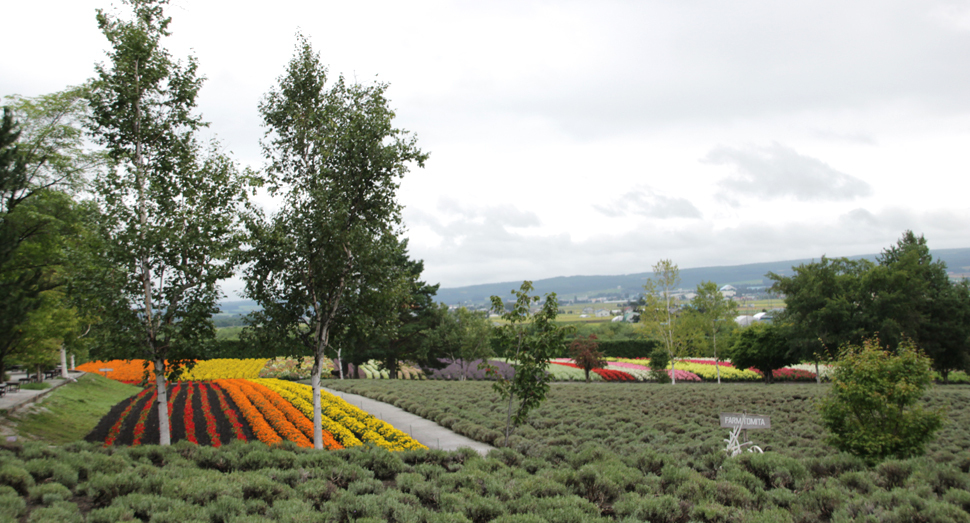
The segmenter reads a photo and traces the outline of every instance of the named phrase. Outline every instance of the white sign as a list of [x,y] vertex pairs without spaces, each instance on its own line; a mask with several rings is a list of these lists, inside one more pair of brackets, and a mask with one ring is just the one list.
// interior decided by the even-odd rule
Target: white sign
[[771,428],[770,420],[770,416],[751,415],[739,413],[720,413],[720,426],[723,428],[732,428],[739,427],[743,429],[767,429]]

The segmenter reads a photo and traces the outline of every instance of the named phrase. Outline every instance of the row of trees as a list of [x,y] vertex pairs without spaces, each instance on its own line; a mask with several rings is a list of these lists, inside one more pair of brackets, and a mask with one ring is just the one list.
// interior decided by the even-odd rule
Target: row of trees
[[734,303],[722,297],[715,283],[705,282],[697,286],[695,298],[687,305],[675,304],[673,295],[679,284],[678,267],[669,260],[662,260],[653,267],[655,277],[645,285],[646,297],[640,313],[646,335],[660,341],[667,360],[690,355],[702,355],[729,359],[739,367],[755,367],[763,372],[768,383],[772,381],[772,370],[802,361],[831,361],[838,357],[842,347],[862,345],[866,339],[877,336],[886,348],[894,351],[901,343],[910,342],[927,354],[945,382],[952,370],[970,370],[970,280],[951,281],[944,262],[932,258],[924,237],[907,230],[897,244],[885,250],[875,261],[823,258],[819,261],[794,267],[792,276],[768,275],[774,282],[771,290],[786,296],[786,308],[769,323],[759,322],[741,329],[732,320],[737,312]]
[[[111,46],[105,63],[95,65],[96,77],[82,88],[44,98],[23,100],[5,112],[0,137],[0,365],[11,355],[23,363],[52,343],[63,346],[83,337],[94,358],[146,359],[155,370],[159,406],[167,403],[167,382],[216,346],[213,316],[221,294],[218,283],[241,269],[246,281],[246,294],[263,308],[248,318],[243,340],[280,354],[314,354],[313,387],[318,402],[322,358],[335,356],[357,363],[377,357],[393,371],[399,359],[412,359],[435,365],[444,345],[457,343],[456,354],[472,354],[485,318],[461,312],[454,315],[432,302],[437,286],[421,281],[423,263],[409,258],[396,193],[401,177],[427,159],[413,135],[394,126],[384,83],[365,86],[331,78],[306,39],[299,37],[294,58],[258,107],[267,133],[261,144],[268,165],[262,173],[239,168],[217,141],[203,141],[199,134],[207,125],[198,113],[195,102],[203,84],[195,57],[176,61],[162,45],[172,20],[164,14],[165,0],[127,0],[128,17],[98,9],[96,22]],[[279,198],[281,209],[268,217],[249,200],[260,188]],[[167,409],[161,408],[160,442],[170,442]],[[320,416],[314,419],[316,447],[322,447]],[[96,152],[83,147],[93,141]]]
[[951,281],[944,262],[933,259],[925,238],[907,230],[897,243],[884,251],[876,261],[823,258],[819,261],[794,267],[792,276],[768,275],[775,282],[772,289],[786,295],[786,311],[779,317],[792,358],[811,361],[830,360],[838,356],[840,347],[850,344],[861,345],[865,339],[877,335],[885,347],[894,350],[903,342],[910,341],[931,358],[933,367],[946,382],[952,370],[970,370],[970,280]]
[[731,335],[736,328],[734,320],[738,304],[723,296],[716,283],[707,281],[697,285],[694,297],[686,307],[675,303],[675,292],[680,284],[679,267],[668,259],[663,259],[653,266],[654,277],[644,285],[644,303],[640,309],[640,321],[643,326],[645,335],[661,341],[661,358],[672,363],[674,371],[670,373],[671,384],[676,384],[676,357],[709,355],[715,358],[718,380],[720,384],[720,373],[719,360],[724,358],[724,349],[730,345]]

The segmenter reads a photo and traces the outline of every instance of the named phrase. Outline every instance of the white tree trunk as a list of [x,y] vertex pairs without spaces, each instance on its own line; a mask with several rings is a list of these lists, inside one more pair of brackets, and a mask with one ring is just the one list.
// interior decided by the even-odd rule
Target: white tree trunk
[[71,371],[76,370],[75,360],[75,356],[73,353],[71,356]]
[[721,384],[721,376],[719,370],[719,363],[716,350],[716,325],[712,332],[713,339],[713,343],[715,362],[718,384]]
[[671,384],[676,384],[676,379],[675,377],[676,373],[675,364],[675,360],[671,354]]
[[313,427],[314,449],[323,449],[322,434],[322,423],[321,382],[321,373],[323,357],[323,351],[318,347],[315,357],[315,361],[311,377],[311,382],[313,398]]
[[61,373],[61,377],[67,379],[68,377],[67,365],[66,350],[65,346],[61,343],[60,351]]
[[816,378],[817,384],[821,385],[820,372],[818,358],[816,357],[814,362],[815,364],[816,374]]
[[343,368],[341,355],[342,353],[342,348],[338,347],[337,352],[337,364],[339,376],[339,379],[343,380],[344,378]]
[[154,363],[156,379],[159,425],[159,445],[171,445],[171,439],[170,422],[168,413],[167,382],[166,384],[164,361],[156,359]]

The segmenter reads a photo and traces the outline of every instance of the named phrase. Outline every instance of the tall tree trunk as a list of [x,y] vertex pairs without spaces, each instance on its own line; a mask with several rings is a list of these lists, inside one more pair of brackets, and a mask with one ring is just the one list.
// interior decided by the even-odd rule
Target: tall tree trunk
[[712,331],[713,339],[713,343],[715,363],[718,384],[721,384],[721,377],[719,369],[719,361],[717,356],[716,333],[716,323]]
[[156,382],[158,408],[159,428],[159,444],[165,446],[171,444],[171,439],[170,422],[168,412],[167,384],[166,380],[165,371],[164,360],[160,359],[155,359],[154,363]]
[[66,350],[65,346],[61,343],[60,350],[61,373],[61,377],[67,379],[68,377],[67,365]]
[[338,347],[337,352],[337,366],[339,370],[339,379],[344,380],[344,367],[345,365],[343,361],[341,356],[342,352],[342,348]]
[[819,363],[817,355],[814,359],[815,368],[816,372],[816,381],[818,385],[821,385],[821,381]]
[[675,385],[676,383],[676,377],[675,360],[672,353],[668,352],[671,356],[670,360],[671,362],[671,384]]
[[[508,442],[511,430],[511,413],[514,394],[510,392],[507,414],[507,419],[505,435],[504,447],[508,447]],[[517,347],[514,360],[518,366],[518,356],[521,350],[522,334],[520,331],[519,336],[519,343]],[[513,375],[513,380],[515,379],[515,375]]]
[[313,425],[314,449],[323,449],[322,432],[322,418],[321,387],[320,374],[323,361],[325,344],[322,348],[319,344],[315,355],[314,366],[311,375],[311,382],[313,398]]

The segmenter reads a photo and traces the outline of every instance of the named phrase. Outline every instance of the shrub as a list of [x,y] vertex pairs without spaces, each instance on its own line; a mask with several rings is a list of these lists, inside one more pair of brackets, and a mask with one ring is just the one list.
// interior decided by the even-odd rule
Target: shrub
[[79,512],[78,507],[75,503],[63,501],[55,503],[49,507],[34,509],[31,513],[27,520],[28,523],[83,523],[84,518]]
[[375,446],[361,447],[348,451],[352,456],[351,463],[358,465],[363,468],[372,471],[374,477],[380,480],[388,480],[393,479],[395,475],[405,470],[406,466],[404,462],[397,454]]
[[0,520],[9,521],[18,520],[26,509],[26,503],[24,499],[17,495],[0,495]]
[[922,454],[926,445],[943,424],[943,410],[926,411],[916,404],[930,385],[932,377],[931,361],[908,343],[901,343],[894,355],[879,348],[877,340],[866,340],[862,347],[850,346],[844,349],[833,373],[833,384],[830,394],[821,402],[820,407],[824,426],[831,432],[827,442],[840,449],[861,456],[871,461],[877,461],[890,457],[902,458]]
[[657,344],[650,354],[650,363],[651,375],[654,380],[659,383],[667,383],[671,378],[667,372],[667,368],[670,363],[670,356],[665,347],[661,344]]
[[11,487],[17,491],[20,495],[27,495],[29,487],[34,485],[34,479],[25,469],[9,464],[0,467],[0,485],[6,485]]
[[40,482],[49,479],[61,484],[68,488],[72,488],[76,486],[78,482],[78,471],[68,464],[60,461],[54,458],[45,458],[28,461],[25,466],[26,471],[29,472],[36,482]]
[[689,521],[689,506],[679,501],[673,496],[664,495],[656,497],[627,496],[617,502],[614,507],[618,517],[631,517],[638,521],[647,521],[659,523],[677,523]]
[[72,496],[71,491],[66,487],[58,483],[43,483],[29,488],[29,497],[32,502],[41,504],[48,506],[56,502],[65,501],[69,500]]

